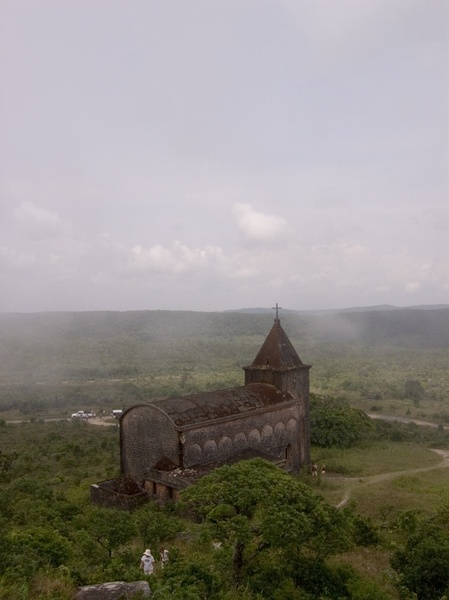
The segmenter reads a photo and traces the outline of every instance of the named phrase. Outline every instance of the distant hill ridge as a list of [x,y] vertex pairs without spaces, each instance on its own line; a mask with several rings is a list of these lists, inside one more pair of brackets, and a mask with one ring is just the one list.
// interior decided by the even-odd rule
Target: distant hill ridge
[[[109,311],[87,312],[22,313],[0,313],[0,384],[32,381],[113,376],[122,377],[157,372],[169,367],[175,370],[190,365],[213,369],[220,366],[250,364],[272,324],[275,314],[271,308],[211,313],[188,311],[137,311],[117,312]],[[449,306],[433,307],[330,311],[326,312],[280,310],[281,322],[302,360],[306,362],[329,350],[340,352],[358,345],[365,347],[400,348],[419,351],[449,349]]]
[[[300,314],[334,314],[344,312],[367,312],[393,310],[433,310],[445,308],[449,308],[449,304],[427,305],[420,305],[405,307],[398,307],[393,305],[383,304],[381,305],[377,305],[365,307],[355,307],[343,308],[310,310],[290,309],[282,309],[283,313]],[[256,307],[254,308],[232,309],[224,312],[236,312],[254,314],[259,314],[272,313],[273,308]]]

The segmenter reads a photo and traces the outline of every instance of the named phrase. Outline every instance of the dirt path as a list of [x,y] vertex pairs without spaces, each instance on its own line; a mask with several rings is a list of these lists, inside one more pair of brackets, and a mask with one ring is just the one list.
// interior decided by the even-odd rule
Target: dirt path
[[[414,423],[421,426],[425,426],[438,429],[439,425],[432,422],[413,418],[400,416],[383,414],[377,413],[367,413],[367,416],[373,419],[386,420],[384,421],[403,423],[405,424]],[[446,425],[443,429],[449,429]]]
[[[349,478],[337,479],[360,485],[361,484],[366,486],[378,483],[384,481],[392,480],[402,476],[449,467],[449,450],[431,449],[442,457],[442,461],[438,464],[427,467],[422,467],[387,473],[380,474],[361,478]],[[350,499],[352,490],[349,490],[342,499],[336,506],[338,508],[343,507]],[[332,477],[328,477],[328,479],[332,479]]]
[[[110,426],[118,426],[118,420],[112,420],[110,421],[98,418],[92,418],[82,421],[91,425]],[[61,417],[59,418],[49,418],[41,419],[45,422],[52,422],[65,421],[69,422],[74,421],[70,418]],[[26,423],[30,422],[30,418],[25,420],[7,420],[6,423],[9,424],[19,424]]]
[[91,425],[110,426],[118,426],[119,422],[116,420],[112,421],[108,421],[103,419],[97,418],[93,419],[88,419],[87,423]]

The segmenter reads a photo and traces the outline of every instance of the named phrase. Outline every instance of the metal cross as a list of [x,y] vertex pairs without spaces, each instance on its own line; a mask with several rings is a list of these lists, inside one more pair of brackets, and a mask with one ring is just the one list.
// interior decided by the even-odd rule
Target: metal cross
[[277,302],[275,307],[273,307],[271,308],[276,310],[276,320],[279,320],[279,316],[278,311],[283,308],[277,305],[279,304]]

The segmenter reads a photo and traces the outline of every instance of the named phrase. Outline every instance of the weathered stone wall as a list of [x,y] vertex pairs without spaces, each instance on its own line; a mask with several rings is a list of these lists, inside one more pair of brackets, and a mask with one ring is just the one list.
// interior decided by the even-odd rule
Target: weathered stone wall
[[197,425],[178,430],[167,415],[155,405],[142,405],[131,408],[121,417],[121,474],[140,483],[147,479],[150,469],[169,470],[225,462],[247,450],[255,450],[280,459],[287,459],[287,467],[294,471],[310,462],[309,450],[308,379],[308,367],[271,372],[276,387],[293,395],[291,404],[234,415],[227,418],[207,421]]
[[270,383],[282,391],[290,393],[298,402],[298,435],[297,437],[299,448],[291,448],[294,453],[299,452],[299,458],[294,457],[293,460],[295,464],[294,469],[298,469],[301,465],[310,465],[310,425],[309,402],[309,371],[310,367],[307,364],[293,368],[277,369],[271,369],[269,366],[265,367],[245,369],[245,384],[256,383]]
[[[173,483],[171,482],[166,483],[158,481],[154,481],[150,473],[150,479],[144,483],[144,487],[147,494],[149,498],[161,500],[163,503],[170,502],[177,502],[179,499],[179,495],[181,490],[174,487]],[[185,489],[188,484],[184,484],[181,489]]]
[[138,481],[143,481],[148,470],[154,467],[161,459],[167,459],[172,462],[174,466],[179,466],[179,436],[170,419],[156,407],[149,405],[142,405],[131,408],[122,416],[120,424],[121,430],[120,438],[121,450],[121,473]]
[[288,446],[289,467],[297,471],[301,465],[300,441],[300,405],[295,403],[272,410],[262,410],[217,421],[213,421],[185,430],[181,434],[176,431],[170,419],[154,406],[136,406],[125,413],[121,420],[121,440],[122,474],[140,482],[147,478],[148,472],[155,467],[162,459],[171,461],[174,467],[190,468],[194,466],[224,462],[249,449],[255,450],[281,459],[286,458]]
[[274,383],[278,388],[291,394],[298,400],[299,417],[298,430],[300,461],[301,465],[310,465],[310,430],[309,371],[310,367],[306,365],[292,369],[275,371]]
[[291,462],[291,468],[298,469],[300,460],[299,449],[299,408],[297,403],[274,410],[255,412],[250,414],[240,415],[217,423],[211,422],[198,427],[184,431],[184,467],[188,468],[198,465],[223,462],[248,449],[256,450],[281,459],[285,457],[286,447],[290,446],[289,458]]
[[144,492],[130,495],[117,493],[114,489],[115,480],[111,480],[97,484],[93,484],[90,489],[91,495],[91,502],[97,506],[105,508],[112,508],[120,510],[131,511],[137,508],[148,501],[148,495]]
[[291,368],[277,368],[272,369],[269,365],[265,366],[259,366],[261,367],[245,368],[245,384],[256,383],[270,383],[282,391],[290,393],[298,402],[299,416],[297,430],[298,428],[299,457],[296,464],[295,469],[299,468],[299,466],[310,464],[310,425],[309,402],[309,372],[310,366],[306,365],[301,365]]

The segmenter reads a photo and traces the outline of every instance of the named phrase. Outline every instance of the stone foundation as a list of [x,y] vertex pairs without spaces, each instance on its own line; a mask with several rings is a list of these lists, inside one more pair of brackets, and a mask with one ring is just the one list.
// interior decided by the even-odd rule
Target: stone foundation
[[128,511],[134,510],[145,503],[149,501],[149,497],[147,493],[141,490],[133,493],[121,493],[116,491],[117,487],[117,480],[111,480],[91,485],[91,499],[92,503],[98,506],[106,508],[111,508]]

